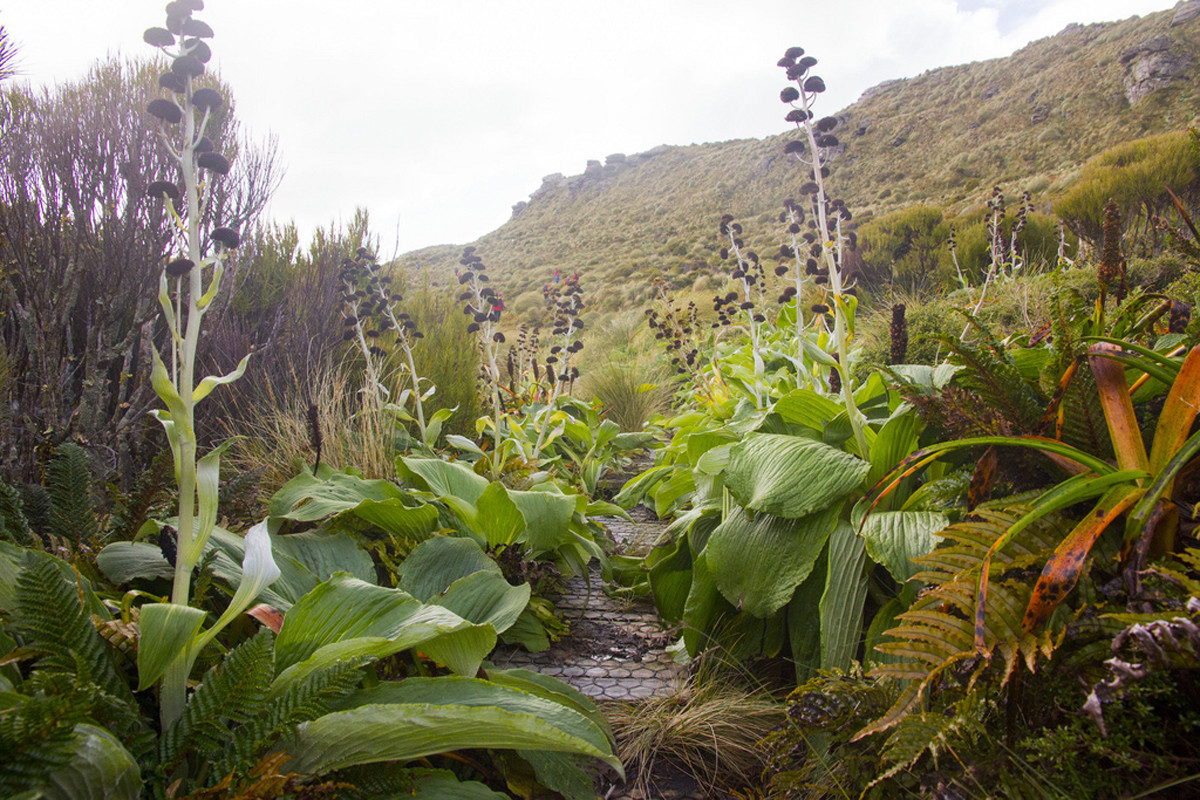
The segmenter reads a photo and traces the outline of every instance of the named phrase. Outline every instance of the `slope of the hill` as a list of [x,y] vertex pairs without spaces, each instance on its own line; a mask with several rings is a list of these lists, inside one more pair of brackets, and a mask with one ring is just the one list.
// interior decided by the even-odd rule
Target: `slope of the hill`
[[[1043,210],[1072,182],[1082,161],[1115,144],[1196,124],[1200,110],[1200,0],[1186,0],[1170,10],[1118,22],[1069,26],[1057,35],[1031,43],[1009,57],[933,70],[915,78],[881,83],[840,113],[839,137],[846,146],[833,165],[830,186],[861,219],[918,202],[935,203],[957,212],[983,204],[995,183],[1014,196],[1027,188]],[[541,307],[540,287],[555,270],[583,273],[594,311],[604,313],[641,305],[649,296],[651,279],[659,276],[677,287],[709,288],[718,247],[717,220],[727,212],[744,222],[750,243],[769,253],[784,239],[776,218],[782,202],[802,181],[802,168],[783,155],[783,146],[794,134],[784,132],[774,137],[678,147],[665,146],[637,155],[613,154],[575,177],[547,176],[529,200],[516,204],[511,221],[474,242],[518,318],[534,314]],[[449,280],[461,248],[445,246],[405,254],[400,263],[430,269],[436,283]]]

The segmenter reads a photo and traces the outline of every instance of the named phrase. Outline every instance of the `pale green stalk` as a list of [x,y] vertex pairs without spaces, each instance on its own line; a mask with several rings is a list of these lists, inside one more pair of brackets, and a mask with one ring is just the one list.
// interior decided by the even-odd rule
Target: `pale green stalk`
[[[813,157],[812,168],[813,178],[817,186],[816,206],[818,234],[822,245],[822,257],[828,267],[830,284],[835,299],[834,306],[835,321],[834,340],[840,366],[842,396],[847,408],[847,414],[860,455],[865,458],[869,455],[863,427],[863,419],[854,399],[849,370],[848,347],[848,334],[842,276],[840,271],[842,240],[839,220],[836,243],[830,239],[826,211],[826,196],[818,148],[811,119],[806,119],[802,126],[807,136],[809,151]],[[799,98],[805,111],[810,111],[810,103],[807,92],[801,87]]]

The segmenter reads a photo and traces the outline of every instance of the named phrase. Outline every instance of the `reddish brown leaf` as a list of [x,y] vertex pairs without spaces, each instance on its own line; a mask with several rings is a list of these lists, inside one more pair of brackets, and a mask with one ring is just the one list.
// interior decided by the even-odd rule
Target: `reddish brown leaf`
[[258,604],[248,610],[247,614],[272,630],[276,634],[280,633],[284,618],[284,613],[264,604]]
[[1090,346],[1088,350],[1089,364],[1096,382],[1119,468],[1123,470],[1148,470],[1148,460],[1125,378],[1124,367],[1119,361],[1106,357],[1105,353],[1121,353],[1120,347],[1107,342],[1099,342]]
[[1088,555],[1097,538],[1113,521],[1130,508],[1142,497],[1144,489],[1129,485],[1120,485],[1112,489],[1102,498],[1093,511],[1068,534],[1052,554],[1036,584],[1022,623],[1024,629],[1029,632],[1043,624],[1074,587]]
[[998,476],[998,454],[995,446],[990,446],[980,458],[972,477],[967,496],[967,505],[968,511],[974,510],[974,508],[989,497]]

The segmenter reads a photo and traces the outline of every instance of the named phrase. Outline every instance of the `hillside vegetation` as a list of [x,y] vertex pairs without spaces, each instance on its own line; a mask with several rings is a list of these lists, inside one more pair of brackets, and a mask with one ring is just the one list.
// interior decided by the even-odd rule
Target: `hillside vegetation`
[[[932,70],[918,77],[879,84],[837,115],[843,150],[831,165],[831,181],[860,222],[916,204],[939,206],[949,215],[979,212],[997,183],[1013,200],[1028,189],[1036,211],[1050,213],[1056,200],[1076,184],[1084,161],[1118,144],[1194,125],[1200,102],[1200,17],[1190,16],[1194,1],[1170,10],[1117,22],[1069,26],[1057,35],[1033,42],[1009,57]],[[542,306],[540,287],[557,270],[582,273],[594,313],[606,314],[641,305],[650,298],[652,278],[663,278],[676,289],[710,290],[721,282],[710,276],[720,244],[716,231],[720,215],[730,213],[745,224],[747,243],[769,254],[782,242],[785,233],[776,220],[783,200],[797,191],[803,173],[782,151],[791,133],[776,136],[688,146],[664,146],[639,155],[614,154],[577,177],[548,176],[527,203],[516,204],[513,219],[472,243],[487,259],[517,318],[536,317]],[[461,248],[441,246],[408,253],[399,260],[407,268],[430,269],[436,283],[449,280]]]

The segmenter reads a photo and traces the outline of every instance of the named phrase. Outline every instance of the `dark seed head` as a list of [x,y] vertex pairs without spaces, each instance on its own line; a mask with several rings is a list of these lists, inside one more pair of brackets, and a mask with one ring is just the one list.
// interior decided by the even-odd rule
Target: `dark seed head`
[[146,43],[156,47],[166,47],[175,44],[175,37],[169,30],[158,27],[153,27],[146,30],[143,35],[143,38]]
[[805,91],[815,93],[825,92],[826,87],[824,81],[818,76],[811,76],[804,82],[803,87]]
[[790,103],[796,101],[800,96],[798,91],[795,87],[789,86],[781,90],[780,97],[781,101],[785,103]]
[[174,102],[164,99],[157,99],[150,102],[147,107],[149,113],[159,119],[169,124],[178,124],[182,118],[182,111]]
[[159,86],[178,94],[183,94],[186,90],[186,83],[180,76],[173,72],[165,72],[159,79]]
[[214,148],[212,141],[207,137],[202,137],[196,144],[193,150],[197,155],[208,152],[212,152]]
[[203,111],[207,111],[218,108],[224,100],[218,91],[207,87],[196,90],[191,97],[193,105]]
[[787,154],[792,154],[803,153],[805,150],[805,146],[803,142],[799,140],[794,140],[787,143],[784,148],[784,152]]
[[805,51],[802,47],[794,46],[788,48],[785,52],[785,57],[794,60],[803,56]]
[[200,168],[207,169],[217,174],[226,175],[230,169],[230,162],[223,156],[214,152],[206,152],[199,155],[196,163]]
[[199,39],[194,38],[186,40],[185,44],[187,50],[187,54],[193,56],[201,62],[206,64],[211,60],[212,52],[209,46],[203,41]]
[[147,188],[147,195],[153,197],[170,197],[173,201],[177,201],[180,196],[180,192],[176,184],[168,181],[154,181]]
[[188,19],[184,22],[182,31],[184,35],[200,38],[209,38],[213,37],[214,33],[211,27],[206,23],[200,20],[192,19]]
[[184,55],[176,58],[172,63],[171,70],[183,77],[188,77],[195,78],[203,75],[205,70],[204,63],[199,59],[192,55]]
[[180,258],[172,261],[165,268],[166,274],[171,277],[180,277],[187,274],[195,266],[192,260],[184,258]]
[[218,227],[211,232],[210,238],[229,249],[236,249],[240,243],[240,236],[237,231],[227,227]]

